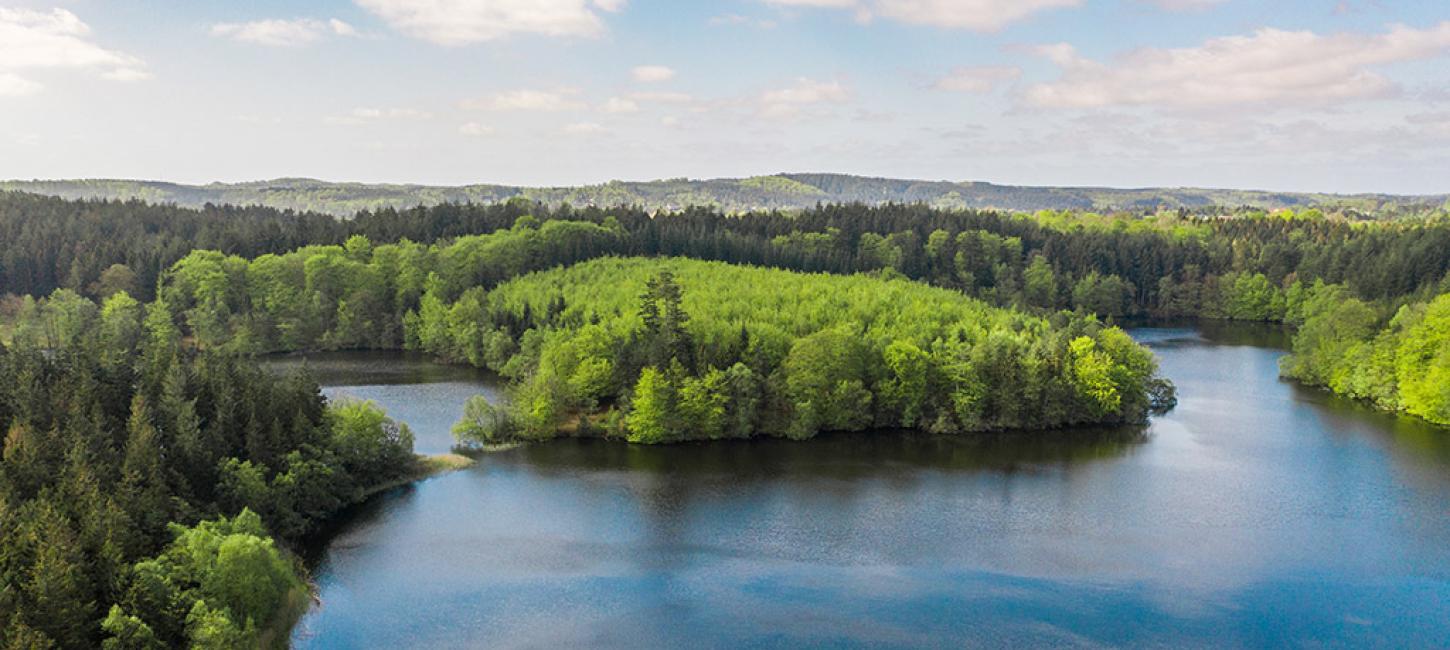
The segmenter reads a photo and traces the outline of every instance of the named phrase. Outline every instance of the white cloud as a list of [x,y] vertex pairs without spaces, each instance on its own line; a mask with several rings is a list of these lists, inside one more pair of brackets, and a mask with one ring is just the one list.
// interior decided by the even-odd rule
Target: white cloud
[[24,95],[39,92],[43,85],[19,73],[30,70],[63,68],[99,71],[102,77],[116,81],[134,81],[150,78],[141,60],[129,54],[103,48],[90,40],[91,29],[72,12],[57,8],[48,12],[20,9],[0,8],[0,95]]
[[358,5],[377,15],[394,28],[408,35],[446,46],[457,46],[495,40],[515,34],[533,34],[551,36],[598,36],[605,28],[598,12],[618,12],[625,6],[624,0],[354,0]]
[[694,97],[686,93],[663,91],[647,91],[643,92],[635,92],[628,95],[629,99],[639,102],[654,103],[677,104],[689,103],[694,101]]
[[572,98],[579,93],[577,89],[567,88],[554,90],[523,89],[499,93],[487,98],[466,101],[462,104],[465,108],[507,111],[553,112],[568,110],[579,110],[585,108],[585,104]]
[[101,77],[109,80],[123,82],[130,82],[146,80],[152,77],[151,73],[135,68],[118,68],[101,73]]
[[843,85],[837,81],[825,82],[800,77],[793,86],[764,92],[759,99],[760,113],[765,116],[775,118],[788,118],[796,116],[802,108],[818,104],[843,103],[849,100],[851,92]]
[[590,122],[581,122],[566,125],[563,130],[566,134],[575,135],[598,135],[606,132],[606,128],[599,124]]
[[410,108],[381,108],[361,107],[354,109],[346,115],[336,116],[330,116],[323,119],[326,123],[334,125],[359,125],[377,122],[385,120],[425,120],[432,119],[432,113]]
[[1020,68],[1008,66],[973,66],[956,68],[933,84],[933,89],[949,91],[976,93],[987,93],[996,88],[1000,83],[1015,79],[1021,75]]
[[356,36],[357,32],[351,25],[338,19],[322,20],[307,18],[289,19],[271,19],[240,23],[221,23],[213,25],[210,30],[211,36],[272,47],[293,47],[311,44],[319,41],[330,35],[337,36]]
[[1116,106],[1155,106],[1188,107],[1264,103],[1279,100],[1296,103],[1374,98],[1395,92],[1397,85],[1374,69],[1387,64],[1437,57],[1450,49],[1450,20],[1424,30],[1398,25],[1381,34],[1344,33],[1331,35],[1264,28],[1248,36],[1217,37],[1197,47],[1174,49],[1145,48],[1129,52],[1106,64],[1086,59],[1066,44],[1041,47],[1038,52],[1061,67],[1064,73],[1057,81],[1031,86],[1024,95],[1028,104],[1044,107],[1090,108]]
[[20,96],[31,95],[38,92],[43,88],[40,84],[13,73],[4,72],[0,72],[0,96]]
[[350,24],[335,18],[328,19],[328,26],[335,35],[351,37],[359,35],[356,29]]
[[677,73],[671,68],[660,65],[644,65],[635,67],[631,71],[632,76],[635,81],[643,83],[651,83],[667,81],[675,77]]
[[630,99],[618,97],[611,97],[599,107],[601,111],[609,113],[627,113],[638,112],[640,109],[638,103]]
[[849,98],[849,92],[840,82],[822,82],[800,77],[794,86],[765,92],[761,98],[763,104],[809,104],[827,102],[843,102]]
[[476,137],[483,136],[493,135],[496,131],[493,127],[474,122],[469,122],[459,126],[459,133],[463,135]]
[[1036,13],[1049,9],[1080,6],[1084,0],[765,0],[769,5],[852,10],[858,22],[869,22],[878,17],[909,24],[987,32],[997,31],[1009,24],[1025,19]]

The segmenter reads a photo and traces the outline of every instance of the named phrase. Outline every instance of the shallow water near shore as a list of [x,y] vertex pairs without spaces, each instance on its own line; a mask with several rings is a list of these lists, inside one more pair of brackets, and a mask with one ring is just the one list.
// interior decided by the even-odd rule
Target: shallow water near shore
[[[486,454],[473,467],[385,493],[356,509],[316,551],[312,568],[321,600],[294,630],[294,646],[312,648],[471,647],[819,647],[1063,645],[1198,646],[1332,645],[1442,647],[1450,645],[1450,431],[1383,414],[1276,378],[1283,336],[1265,327],[1207,325],[1200,327],[1134,329],[1179,388],[1179,406],[1146,427],[954,437],[888,433],[830,435],[803,442],[756,440],[644,447],[600,440],[563,440]],[[330,395],[374,399],[415,430],[420,454],[448,451],[450,427],[471,394],[499,395],[496,381],[472,370],[436,366],[405,354],[314,355],[307,363]]]

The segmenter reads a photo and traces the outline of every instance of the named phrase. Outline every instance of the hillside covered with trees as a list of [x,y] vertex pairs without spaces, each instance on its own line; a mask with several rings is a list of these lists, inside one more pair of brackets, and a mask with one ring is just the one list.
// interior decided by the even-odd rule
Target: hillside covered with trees
[[0,188],[77,199],[138,200],[198,208],[208,204],[252,205],[299,211],[312,211],[347,217],[364,210],[397,209],[453,203],[496,203],[518,198],[553,206],[564,205],[609,207],[631,205],[652,211],[710,207],[733,213],[757,210],[801,210],[820,204],[860,203],[866,205],[920,203],[944,209],[1057,210],[1127,210],[1256,208],[1267,209],[1317,207],[1363,214],[1384,213],[1415,215],[1443,207],[1450,196],[1351,195],[1188,188],[1031,187],[986,183],[878,178],[839,174],[795,173],[742,178],[623,181],[572,187],[530,187],[488,184],[453,186],[347,183],[294,178],[252,182],[191,185],[151,181],[95,179],[67,180],[0,181]]

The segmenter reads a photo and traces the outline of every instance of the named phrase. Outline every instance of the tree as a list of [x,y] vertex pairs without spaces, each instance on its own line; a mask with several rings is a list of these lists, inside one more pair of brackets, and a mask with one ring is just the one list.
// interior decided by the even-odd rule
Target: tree
[[1024,285],[1024,299],[1028,305],[1047,308],[1055,308],[1057,304],[1057,283],[1053,269],[1045,256],[1038,255],[1033,257],[1023,275]]
[[872,395],[865,389],[866,375],[858,339],[842,329],[829,329],[798,339],[793,345],[783,365],[789,398],[795,412],[789,435],[799,438],[809,437],[821,430],[847,431],[862,429],[871,422]]
[[515,435],[513,423],[504,409],[496,407],[483,395],[475,395],[466,401],[463,417],[451,427],[453,435],[460,443],[478,445],[504,441]]
[[141,304],[124,291],[118,291],[112,293],[105,301],[100,312],[100,341],[104,356],[103,362],[110,366],[118,366],[129,364],[133,359],[142,342],[144,310]]
[[662,270],[647,283],[645,292],[641,297],[640,316],[645,326],[647,357],[655,367],[667,367],[673,358],[688,366],[691,361],[690,352],[692,347],[689,335],[684,329],[689,317],[682,308],[683,291],[669,270]]
[[652,366],[647,366],[641,371],[633,392],[631,403],[632,408],[627,418],[631,442],[646,443],[660,443],[678,439],[682,435],[683,424],[678,410],[679,392],[671,377]]
[[101,627],[107,637],[102,644],[102,650],[161,650],[165,647],[150,626],[138,617],[129,615],[118,605],[112,605],[107,616],[102,622]]
[[1405,411],[1441,425],[1450,425],[1450,294],[1445,294],[1430,302],[1419,321],[1405,332],[1396,352],[1396,373]]
[[345,400],[334,404],[327,414],[332,432],[331,444],[343,466],[352,475],[367,483],[399,476],[412,465],[414,436],[407,425],[393,421],[376,403],[369,401]]
[[128,265],[117,263],[106,268],[95,282],[91,284],[88,290],[90,294],[103,301],[118,293],[136,294],[138,287],[136,274]]

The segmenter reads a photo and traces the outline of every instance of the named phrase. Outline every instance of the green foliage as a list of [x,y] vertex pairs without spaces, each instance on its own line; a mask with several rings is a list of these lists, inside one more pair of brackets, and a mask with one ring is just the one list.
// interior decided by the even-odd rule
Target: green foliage
[[[315,383],[304,376],[271,377],[247,359],[186,351],[166,302],[143,306],[124,292],[113,293],[99,310],[84,297],[62,289],[46,300],[26,302],[18,338],[0,350],[0,422],[5,430],[0,478],[0,647],[137,648],[274,643],[280,609],[296,613],[305,603],[298,570],[262,527],[258,512],[283,540],[296,540],[370,488],[412,470],[411,435],[372,406],[343,404],[329,410]],[[244,514],[191,528],[176,528],[206,516]],[[167,548],[168,529],[180,536]]]
[[1399,345],[1395,350],[1395,375],[1399,381],[1405,411],[1441,425],[1450,425],[1450,294],[1445,294],[1430,302],[1417,317],[1408,317],[1394,324],[1403,332]]
[[465,404],[464,415],[451,429],[455,439],[464,444],[479,445],[506,441],[514,437],[513,424],[504,410],[493,405],[483,395],[477,395],[468,399]]
[[1311,289],[1301,308],[1303,321],[1294,339],[1293,354],[1282,362],[1282,372],[1286,376],[1354,398],[1366,400],[1383,409],[1403,411],[1440,425],[1450,425],[1450,294],[1442,295],[1430,301],[1402,306],[1387,322],[1379,310],[1348,295],[1346,288],[1320,284]]
[[343,246],[311,246],[280,255],[265,255],[251,261],[213,251],[193,251],[166,272],[161,296],[183,319],[199,348],[232,352],[258,352],[311,348],[334,349],[420,347],[452,359],[481,364],[490,352],[492,332],[475,329],[484,288],[527,271],[615,250],[621,245],[614,231],[595,224],[563,221],[543,223],[521,219],[513,228],[486,235],[461,237],[446,244],[425,247],[405,240],[394,244],[374,245],[366,236],[352,235]]
[[344,469],[353,475],[392,478],[404,473],[409,469],[413,455],[414,436],[408,426],[388,418],[382,408],[373,401],[344,400],[332,405],[328,410],[328,423],[332,431],[331,447],[337,455]]
[[[244,509],[235,518],[204,521],[193,527],[173,525],[174,539],[156,559],[144,560],[133,569],[139,577],[133,588],[132,604],[146,604],[145,590],[157,590],[164,607],[150,606],[131,614],[119,605],[112,607],[103,625],[108,635],[106,646],[123,648],[144,647],[156,640],[155,629],[184,630],[188,646],[203,648],[233,648],[259,645],[258,630],[274,624],[276,618],[290,615],[296,601],[307,593],[293,562],[274,546],[256,513]],[[185,619],[176,620],[183,611]]]
[[[952,292],[902,280],[805,274],[688,260],[604,259],[530,275],[488,291],[479,328],[523,332],[515,343],[519,353],[497,369],[517,378],[508,412],[509,431],[522,438],[548,437],[602,409],[623,408],[625,435],[639,443],[764,434],[809,437],[819,432],[883,426],[959,431],[1142,419],[1148,407],[1147,393],[1154,371],[1149,354],[1088,318],[1059,328],[1024,314],[992,308]],[[1094,355],[1103,373],[1091,387],[1075,380],[1067,343],[1075,337],[1115,342]],[[1052,406],[1041,410],[1025,409],[1024,394]],[[1116,403],[1092,392],[1105,386],[1120,395]]]

